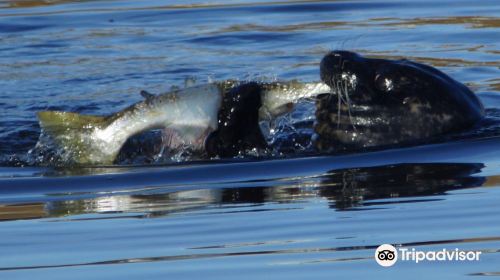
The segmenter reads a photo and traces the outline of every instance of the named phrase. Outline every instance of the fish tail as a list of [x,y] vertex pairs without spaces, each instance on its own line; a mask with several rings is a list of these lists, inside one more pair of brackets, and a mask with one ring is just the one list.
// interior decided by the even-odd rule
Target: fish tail
[[117,145],[110,141],[106,141],[96,136],[96,132],[101,131],[109,125],[107,117],[84,115],[69,112],[53,111],[42,111],[37,114],[42,133],[51,139],[62,156],[63,161],[79,165],[100,164],[112,164],[123,143]]

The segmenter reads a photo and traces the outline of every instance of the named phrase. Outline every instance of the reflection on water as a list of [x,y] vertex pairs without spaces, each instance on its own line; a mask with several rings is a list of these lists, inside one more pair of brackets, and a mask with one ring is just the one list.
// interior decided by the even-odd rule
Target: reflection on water
[[15,205],[0,205],[0,220],[32,219],[36,218],[70,216],[92,213],[108,214],[113,213],[134,213],[139,217],[155,217],[216,206],[221,206],[232,212],[232,204],[256,205],[268,203],[290,203],[315,198],[324,198],[330,201],[330,207],[339,210],[363,209],[363,206],[383,205],[385,203],[401,203],[401,201],[381,202],[370,202],[375,199],[413,197],[420,197],[415,200],[405,200],[405,204],[422,200],[426,196],[432,196],[437,199],[436,195],[442,195],[451,190],[457,190],[482,186],[487,178],[475,175],[485,166],[481,164],[457,163],[435,164],[407,164],[335,170],[325,175],[309,179],[305,178],[292,183],[284,184],[278,181],[271,186],[234,187],[217,189],[201,189],[168,193],[125,195],[97,196],[92,198],[76,200],[67,200]]
[[[253,275],[282,275],[290,269],[307,269],[308,275],[328,279],[331,275],[332,265],[339,264],[350,274],[365,270],[351,267],[374,267],[373,250],[384,241],[399,246],[423,248],[465,248],[481,251],[485,260],[481,266],[457,266],[440,273],[461,273],[465,275],[488,275],[496,272],[485,268],[494,261],[500,236],[494,233],[497,202],[498,187],[491,190],[489,195],[481,186],[498,186],[499,176],[480,176],[485,165],[478,163],[431,163],[426,164],[402,164],[333,170],[321,176],[276,180],[262,184],[248,181],[246,187],[201,188],[185,191],[148,193],[147,191],[126,195],[118,193],[100,196],[98,192],[88,192],[85,198],[74,199],[71,193],[59,193],[60,199],[31,203],[0,205],[0,224],[4,230],[0,244],[9,258],[1,257],[0,273],[30,274],[34,269],[44,278],[56,268],[63,276],[77,268],[102,278],[100,271],[113,271],[127,264],[144,265],[161,280],[161,275],[178,272],[188,279],[201,271],[210,271],[214,264],[216,278],[225,278],[223,272],[234,266]],[[39,258],[33,251],[34,247],[49,252],[53,258]],[[439,274],[432,266],[420,265],[425,269]],[[133,272],[128,278],[141,278]],[[24,232],[24,226],[30,226],[30,232]],[[68,251],[68,246],[79,248]],[[435,222],[445,225],[439,228]],[[18,242],[12,243],[14,236]]]
[[369,200],[386,198],[427,196],[442,195],[448,191],[482,186],[485,181],[484,177],[472,175],[479,173],[484,166],[483,164],[404,164],[388,166],[356,169],[344,171],[340,173],[333,173],[322,181],[322,187],[320,190],[320,195],[328,198],[332,201],[332,207],[347,210],[354,207],[368,205],[381,205],[385,203],[370,203]]
[[[21,0],[17,1],[13,0],[7,0],[3,2],[8,2],[4,5],[7,5],[7,7],[14,8],[22,8],[31,7],[42,6],[53,5],[71,2],[76,2],[73,0]],[[3,3],[0,3],[1,8]]]

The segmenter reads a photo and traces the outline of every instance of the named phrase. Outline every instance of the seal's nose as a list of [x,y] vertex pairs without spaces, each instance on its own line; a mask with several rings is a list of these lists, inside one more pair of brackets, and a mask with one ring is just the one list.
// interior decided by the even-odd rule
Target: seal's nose
[[325,55],[322,60],[320,64],[320,76],[323,82],[324,82],[330,86],[332,86],[332,79],[341,72],[343,64],[349,56],[349,52],[345,51],[333,51]]
[[332,85],[332,78],[335,74],[340,72],[340,70],[341,56],[332,52],[328,54],[327,54],[322,60],[320,64],[320,74],[321,80],[327,84],[331,87]]
[[345,70],[345,67],[348,62],[355,61],[360,57],[357,54],[352,52],[339,50],[335,50],[330,52],[324,56],[320,64],[320,76],[323,82],[327,84],[332,87],[332,81],[334,77],[342,73],[343,70]]

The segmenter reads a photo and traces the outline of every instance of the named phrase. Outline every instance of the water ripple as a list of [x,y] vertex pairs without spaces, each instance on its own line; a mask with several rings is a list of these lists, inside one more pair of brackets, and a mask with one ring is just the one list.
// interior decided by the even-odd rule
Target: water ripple
[[[190,254],[182,255],[162,256],[133,258],[119,259],[85,263],[78,263],[51,265],[8,267],[0,267],[0,271],[19,270],[29,270],[55,268],[78,267],[85,266],[108,265],[139,263],[166,262],[184,260],[207,259],[226,257],[238,257],[258,255],[268,255],[295,254],[306,255],[310,253],[337,252],[372,250],[378,248],[379,244],[374,245],[354,246],[324,248],[305,248],[295,249],[273,250],[251,251],[220,253]],[[402,246],[406,247],[411,246],[415,247],[427,245],[461,244],[468,243],[478,243],[496,241],[500,241],[500,237],[483,237],[458,240],[449,240],[427,241],[407,243],[395,244],[399,247]],[[329,259],[329,262],[335,261],[336,262],[365,260],[374,258],[365,256],[354,258],[343,258]],[[228,248],[222,245],[217,248]]]

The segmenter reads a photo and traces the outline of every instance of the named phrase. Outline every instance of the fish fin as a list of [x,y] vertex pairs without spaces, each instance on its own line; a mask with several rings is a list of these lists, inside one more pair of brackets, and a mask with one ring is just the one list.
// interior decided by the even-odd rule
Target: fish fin
[[80,129],[87,125],[100,125],[105,122],[105,117],[89,115],[82,115],[77,113],[57,111],[43,111],[37,113],[38,118],[41,127],[47,131],[54,132],[59,132],[60,130],[71,129]]
[[148,92],[149,91],[141,90],[140,95],[141,93],[141,96],[147,100],[148,99],[155,97],[155,95]]
[[113,145],[95,136],[95,131],[101,131],[108,126],[108,118],[99,116],[85,115],[70,112],[52,111],[37,112],[39,123],[43,133],[52,139],[61,153],[64,162],[81,165],[96,164],[111,164],[114,160],[122,145]]

